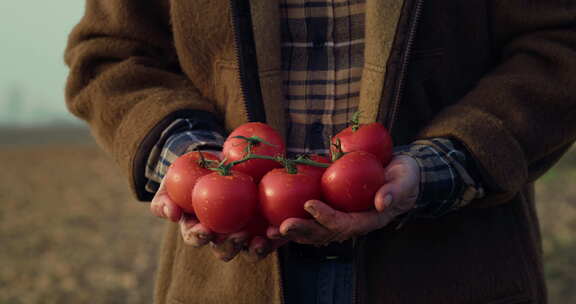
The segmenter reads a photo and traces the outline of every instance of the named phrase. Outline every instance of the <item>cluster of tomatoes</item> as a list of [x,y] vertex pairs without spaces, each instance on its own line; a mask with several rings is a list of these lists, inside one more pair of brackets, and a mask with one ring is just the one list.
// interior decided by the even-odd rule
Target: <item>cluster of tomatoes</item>
[[392,155],[392,141],[386,128],[378,123],[360,125],[356,122],[353,126],[346,128],[331,139],[331,159],[319,155],[301,156],[294,159],[285,158],[285,145],[279,133],[268,125],[261,123],[247,123],[236,128],[228,137],[223,147],[223,161],[211,153],[190,152],[177,159],[168,170],[165,182],[169,197],[187,213],[195,214],[203,225],[217,233],[228,234],[244,230],[255,235],[265,236],[268,225],[278,226],[287,218],[311,218],[304,208],[305,201],[314,199],[323,201],[337,210],[348,212],[366,211],[373,208],[375,192],[385,183],[384,167],[390,162]]

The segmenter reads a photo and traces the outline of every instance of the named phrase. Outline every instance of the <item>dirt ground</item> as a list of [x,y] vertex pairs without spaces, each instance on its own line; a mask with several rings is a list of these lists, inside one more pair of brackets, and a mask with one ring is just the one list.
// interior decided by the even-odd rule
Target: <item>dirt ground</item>
[[[162,221],[149,215],[147,205],[133,200],[127,190],[127,184],[113,163],[93,144],[53,144],[0,146],[0,303],[150,303],[159,242],[163,227]],[[550,303],[576,303],[576,186],[576,150],[572,150],[555,169],[542,178],[538,185],[539,206],[545,239],[546,271],[550,292]]]
[[64,145],[53,146],[44,145],[13,148],[0,147],[0,262],[0,303],[149,303],[152,295],[154,270],[163,225],[161,221],[149,215],[146,204],[135,202],[127,192],[127,184],[111,161],[94,146]]

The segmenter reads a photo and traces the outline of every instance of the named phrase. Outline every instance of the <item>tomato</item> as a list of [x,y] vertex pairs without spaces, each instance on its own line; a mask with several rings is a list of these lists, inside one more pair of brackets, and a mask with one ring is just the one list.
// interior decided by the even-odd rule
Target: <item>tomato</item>
[[252,219],[244,229],[248,234],[252,236],[256,236],[267,237],[267,230],[270,224],[262,214],[260,209],[258,205],[257,210]]
[[321,180],[321,185],[324,198],[329,205],[338,210],[348,212],[352,212],[365,211],[374,208],[374,195],[385,182],[385,171],[379,159],[370,153],[361,151],[347,153],[332,164],[324,173]]
[[[301,165],[297,165],[297,169],[299,173],[312,174],[321,177],[324,172],[325,172],[326,168],[319,167],[299,164]],[[310,155],[309,159],[316,162],[330,164],[330,159],[321,155],[313,154],[311,155]]]
[[[392,160],[392,147],[393,149],[392,139],[387,129],[381,123],[370,123],[372,124],[361,125],[355,132],[352,126],[345,129],[340,132],[332,138],[332,143],[336,143],[340,139],[342,150],[344,152],[363,151],[371,153],[380,159],[384,167]],[[334,147],[331,147],[331,153],[334,153]]]
[[193,205],[195,213],[200,222],[208,228],[217,233],[228,234],[238,232],[241,230],[251,221],[258,203],[258,188],[251,177],[241,172],[232,171],[230,176],[224,176],[217,172],[201,177],[197,182],[193,190],[192,197]]
[[[244,139],[233,138],[236,136],[243,136],[245,137],[258,136],[274,146],[272,146],[262,143],[255,145],[251,151],[255,154],[270,156],[285,155],[285,145],[281,136],[277,131],[268,125],[261,123],[254,122],[244,124],[235,129],[229,136],[225,142],[223,148],[223,154],[228,163],[242,159],[246,154],[245,150],[248,144]],[[273,160],[253,159],[235,166],[234,170],[245,173],[253,177],[255,182],[259,182],[262,177],[270,170],[281,167],[279,163]]]
[[312,199],[321,199],[320,176],[307,174],[303,173],[291,174],[284,169],[274,169],[265,175],[261,181],[259,187],[260,204],[262,212],[269,222],[277,228],[285,219],[294,217],[299,218],[311,218],[311,216],[304,208],[305,202]]
[[[164,181],[168,195],[172,201],[185,211],[185,212],[193,214],[194,210],[192,206],[191,195],[192,190],[198,178],[214,172],[206,168],[202,167],[200,163],[201,159],[199,152],[189,152],[176,159],[171,165],[168,170]],[[219,161],[219,158],[215,155],[210,153],[202,152],[204,158],[208,160]]]

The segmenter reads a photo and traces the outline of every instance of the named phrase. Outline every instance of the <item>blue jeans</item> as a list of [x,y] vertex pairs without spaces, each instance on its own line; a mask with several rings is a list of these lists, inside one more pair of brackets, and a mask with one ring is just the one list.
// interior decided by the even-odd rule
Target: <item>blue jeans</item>
[[283,285],[286,304],[352,304],[353,282],[353,266],[351,261],[335,260],[316,260],[288,257],[290,256],[282,253],[282,267]]

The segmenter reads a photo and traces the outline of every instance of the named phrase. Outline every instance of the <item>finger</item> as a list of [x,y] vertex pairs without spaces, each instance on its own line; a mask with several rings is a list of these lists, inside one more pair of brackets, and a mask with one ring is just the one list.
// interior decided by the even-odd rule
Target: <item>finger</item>
[[350,219],[347,213],[341,212],[336,210],[332,208],[326,204],[318,200],[311,200],[306,202],[304,206],[305,210],[311,214],[321,225],[335,232],[340,233],[350,230]]
[[241,232],[235,233],[229,236],[228,238],[234,245],[238,250],[243,250],[248,248],[250,239],[250,235],[247,231],[243,231]]
[[158,217],[165,218],[163,206],[164,207],[165,202],[164,204],[166,194],[164,193],[159,193],[161,192],[157,193],[156,194],[151,202],[150,206],[150,210],[152,214]]
[[279,229],[281,234],[286,238],[297,243],[306,244],[323,245],[329,243],[333,238],[333,233],[325,227],[313,220],[308,220],[296,218],[289,218],[282,223]]
[[251,241],[249,249],[247,253],[248,259],[254,262],[260,261],[279,248],[284,245],[290,241],[284,239],[274,240],[267,239],[260,236],[256,236]]
[[241,250],[230,238],[227,238],[223,241],[218,243],[212,242],[210,244],[214,255],[221,260],[225,262],[231,261]]
[[313,200],[306,202],[305,209],[309,211],[321,225],[329,229],[332,232],[331,241],[344,241],[358,235],[362,235],[381,228],[389,222],[391,215],[389,214],[381,214],[375,211],[357,212],[348,213],[337,211],[321,201]]
[[267,254],[271,248],[271,241],[263,237],[259,236],[256,236],[251,240],[247,254],[250,261],[256,262],[264,258]]
[[153,200],[150,205],[150,210],[153,215],[159,217],[163,218],[162,210],[163,204],[159,204],[161,203],[156,200]]
[[181,214],[180,208],[171,201],[167,195],[163,194],[157,194],[152,202],[150,207],[153,214],[159,217],[167,219],[174,221],[178,221]]
[[[198,248],[208,244],[209,241],[215,237],[209,230],[199,223],[195,216],[191,215],[185,214],[181,219],[179,223],[182,237],[185,244]],[[198,232],[201,231],[201,233]]]
[[383,186],[376,192],[374,201],[375,207],[378,212],[382,212],[387,211],[390,207],[392,203],[394,198],[393,193],[396,192],[394,185],[390,184],[387,184]]
[[416,191],[411,186],[407,186],[400,184],[387,184],[379,188],[374,197],[374,206],[379,213],[389,213],[395,216],[399,215],[413,208],[416,202],[418,194],[413,192]]
[[281,234],[279,229],[278,227],[270,226],[267,230],[267,237],[272,240],[275,240],[284,239],[283,235]]
[[162,180],[157,191],[152,200],[150,205],[150,209],[151,211],[155,216],[164,218],[163,210],[164,202],[164,197],[167,196],[166,189],[165,190],[164,180]]
[[183,213],[182,209],[175,204],[170,198],[167,193],[163,180],[160,185],[152,201],[151,202],[150,209],[153,214],[159,217],[168,219],[174,222],[178,222],[180,219]]
[[164,200],[163,213],[165,217],[166,218],[173,222],[178,222],[182,216],[183,213],[181,208],[174,203],[168,198],[168,199],[165,198]]
[[412,195],[413,190],[411,186],[408,186],[398,183],[384,185],[377,191],[374,202],[376,210],[381,214],[386,213],[396,216],[401,214],[413,208],[417,197]]
[[390,212],[385,212],[381,213],[373,210],[364,212],[350,212],[352,213],[341,212],[332,208],[328,205],[320,201],[312,200],[305,203],[305,209],[310,212],[321,225],[325,227],[331,232],[330,241],[336,241],[341,242],[349,239],[353,237],[366,234],[370,232],[381,228],[388,224],[398,213]]
[[387,183],[378,190],[375,196],[375,208],[380,212],[388,211],[398,214],[406,211],[412,208],[417,198],[419,189],[419,168],[415,160],[406,156],[400,156],[395,163],[387,168],[386,175]]
[[202,240],[206,243],[208,242],[217,240],[219,237],[219,235],[212,231],[201,223],[198,223],[192,227],[191,231],[197,238]]

